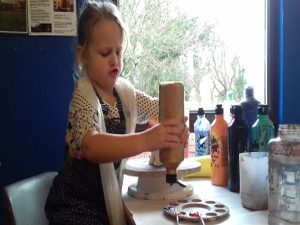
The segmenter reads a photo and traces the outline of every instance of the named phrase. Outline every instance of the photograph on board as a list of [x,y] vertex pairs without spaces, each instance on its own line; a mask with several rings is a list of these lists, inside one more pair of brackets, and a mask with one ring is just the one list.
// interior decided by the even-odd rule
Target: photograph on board
[[3,33],[27,33],[28,29],[27,28],[27,11],[26,9],[27,5],[25,0],[0,0],[0,32]]

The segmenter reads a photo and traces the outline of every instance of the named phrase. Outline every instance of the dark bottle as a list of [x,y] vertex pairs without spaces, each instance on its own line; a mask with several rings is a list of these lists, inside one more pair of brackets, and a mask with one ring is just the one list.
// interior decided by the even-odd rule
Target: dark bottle
[[234,119],[234,109],[236,105],[232,105],[230,109],[230,115],[231,119],[229,123],[228,124],[228,128],[230,126]]
[[258,106],[260,103],[254,96],[254,91],[253,87],[249,87],[249,86],[244,89],[244,98],[240,103],[241,106],[243,111],[243,117],[246,122],[248,126],[248,143],[247,141],[248,148],[250,148],[251,142],[251,128],[257,119],[258,110]]
[[258,116],[256,121],[253,125],[251,131],[251,147],[248,151],[262,151],[267,152],[268,150],[268,143],[270,139],[274,138],[275,134],[274,130],[274,126],[271,120],[269,119],[268,114],[268,105],[259,105],[258,110]]
[[241,106],[243,111],[243,117],[247,124],[250,129],[254,123],[257,119],[258,109],[259,101],[255,99],[254,94],[254,89],[251,87],[246,87],[244,91],[244,98],[240,103]]
[[234,118],[228,128],[228,189],[233,192],[239,192],[239,156],[240,153],[246,152],[247,148],[248,127],[245,121],[242,116],[242,111],[243,113],[241,106],[237,105],[234,108]]

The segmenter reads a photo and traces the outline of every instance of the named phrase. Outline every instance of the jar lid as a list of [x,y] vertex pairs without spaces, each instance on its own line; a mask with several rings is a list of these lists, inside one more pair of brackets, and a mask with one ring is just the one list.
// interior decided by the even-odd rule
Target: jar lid
[[296,131],[300,131],[300,124],[279,124],[279,130],[289,130],[294,131],[292,130]]
[[279,124],[279,128],[278,130],[280,134],[286,137],[289,137],[295,139],[299,139],[300,137],[300,124]]

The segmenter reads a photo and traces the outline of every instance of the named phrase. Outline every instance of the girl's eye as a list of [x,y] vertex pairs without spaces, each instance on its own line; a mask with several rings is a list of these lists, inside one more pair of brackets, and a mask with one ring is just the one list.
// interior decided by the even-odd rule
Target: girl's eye
[[103,57],[107,57],[110,53],[111,52],[102,52],[99,54]]
[[100,51],[99,54],[103,57],[107,57],[111,54],[116,54],[118,56],[122,55],[121,54],[121,48],[119,51],[119,49],[115,51],[110,50],[104,51]]

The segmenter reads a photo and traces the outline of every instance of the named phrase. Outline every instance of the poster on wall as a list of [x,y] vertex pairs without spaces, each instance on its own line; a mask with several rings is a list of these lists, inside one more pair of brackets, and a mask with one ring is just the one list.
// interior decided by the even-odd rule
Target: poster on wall
[[28,0],[28,11],[29,33],[31,35],[44,35],[75,36],[77,31],[76,22],[76,0]]
[[0,0],[0,33],[27,33],[28,29],[27,28],[27,11],[26,6],[27,8],[26,0]]

